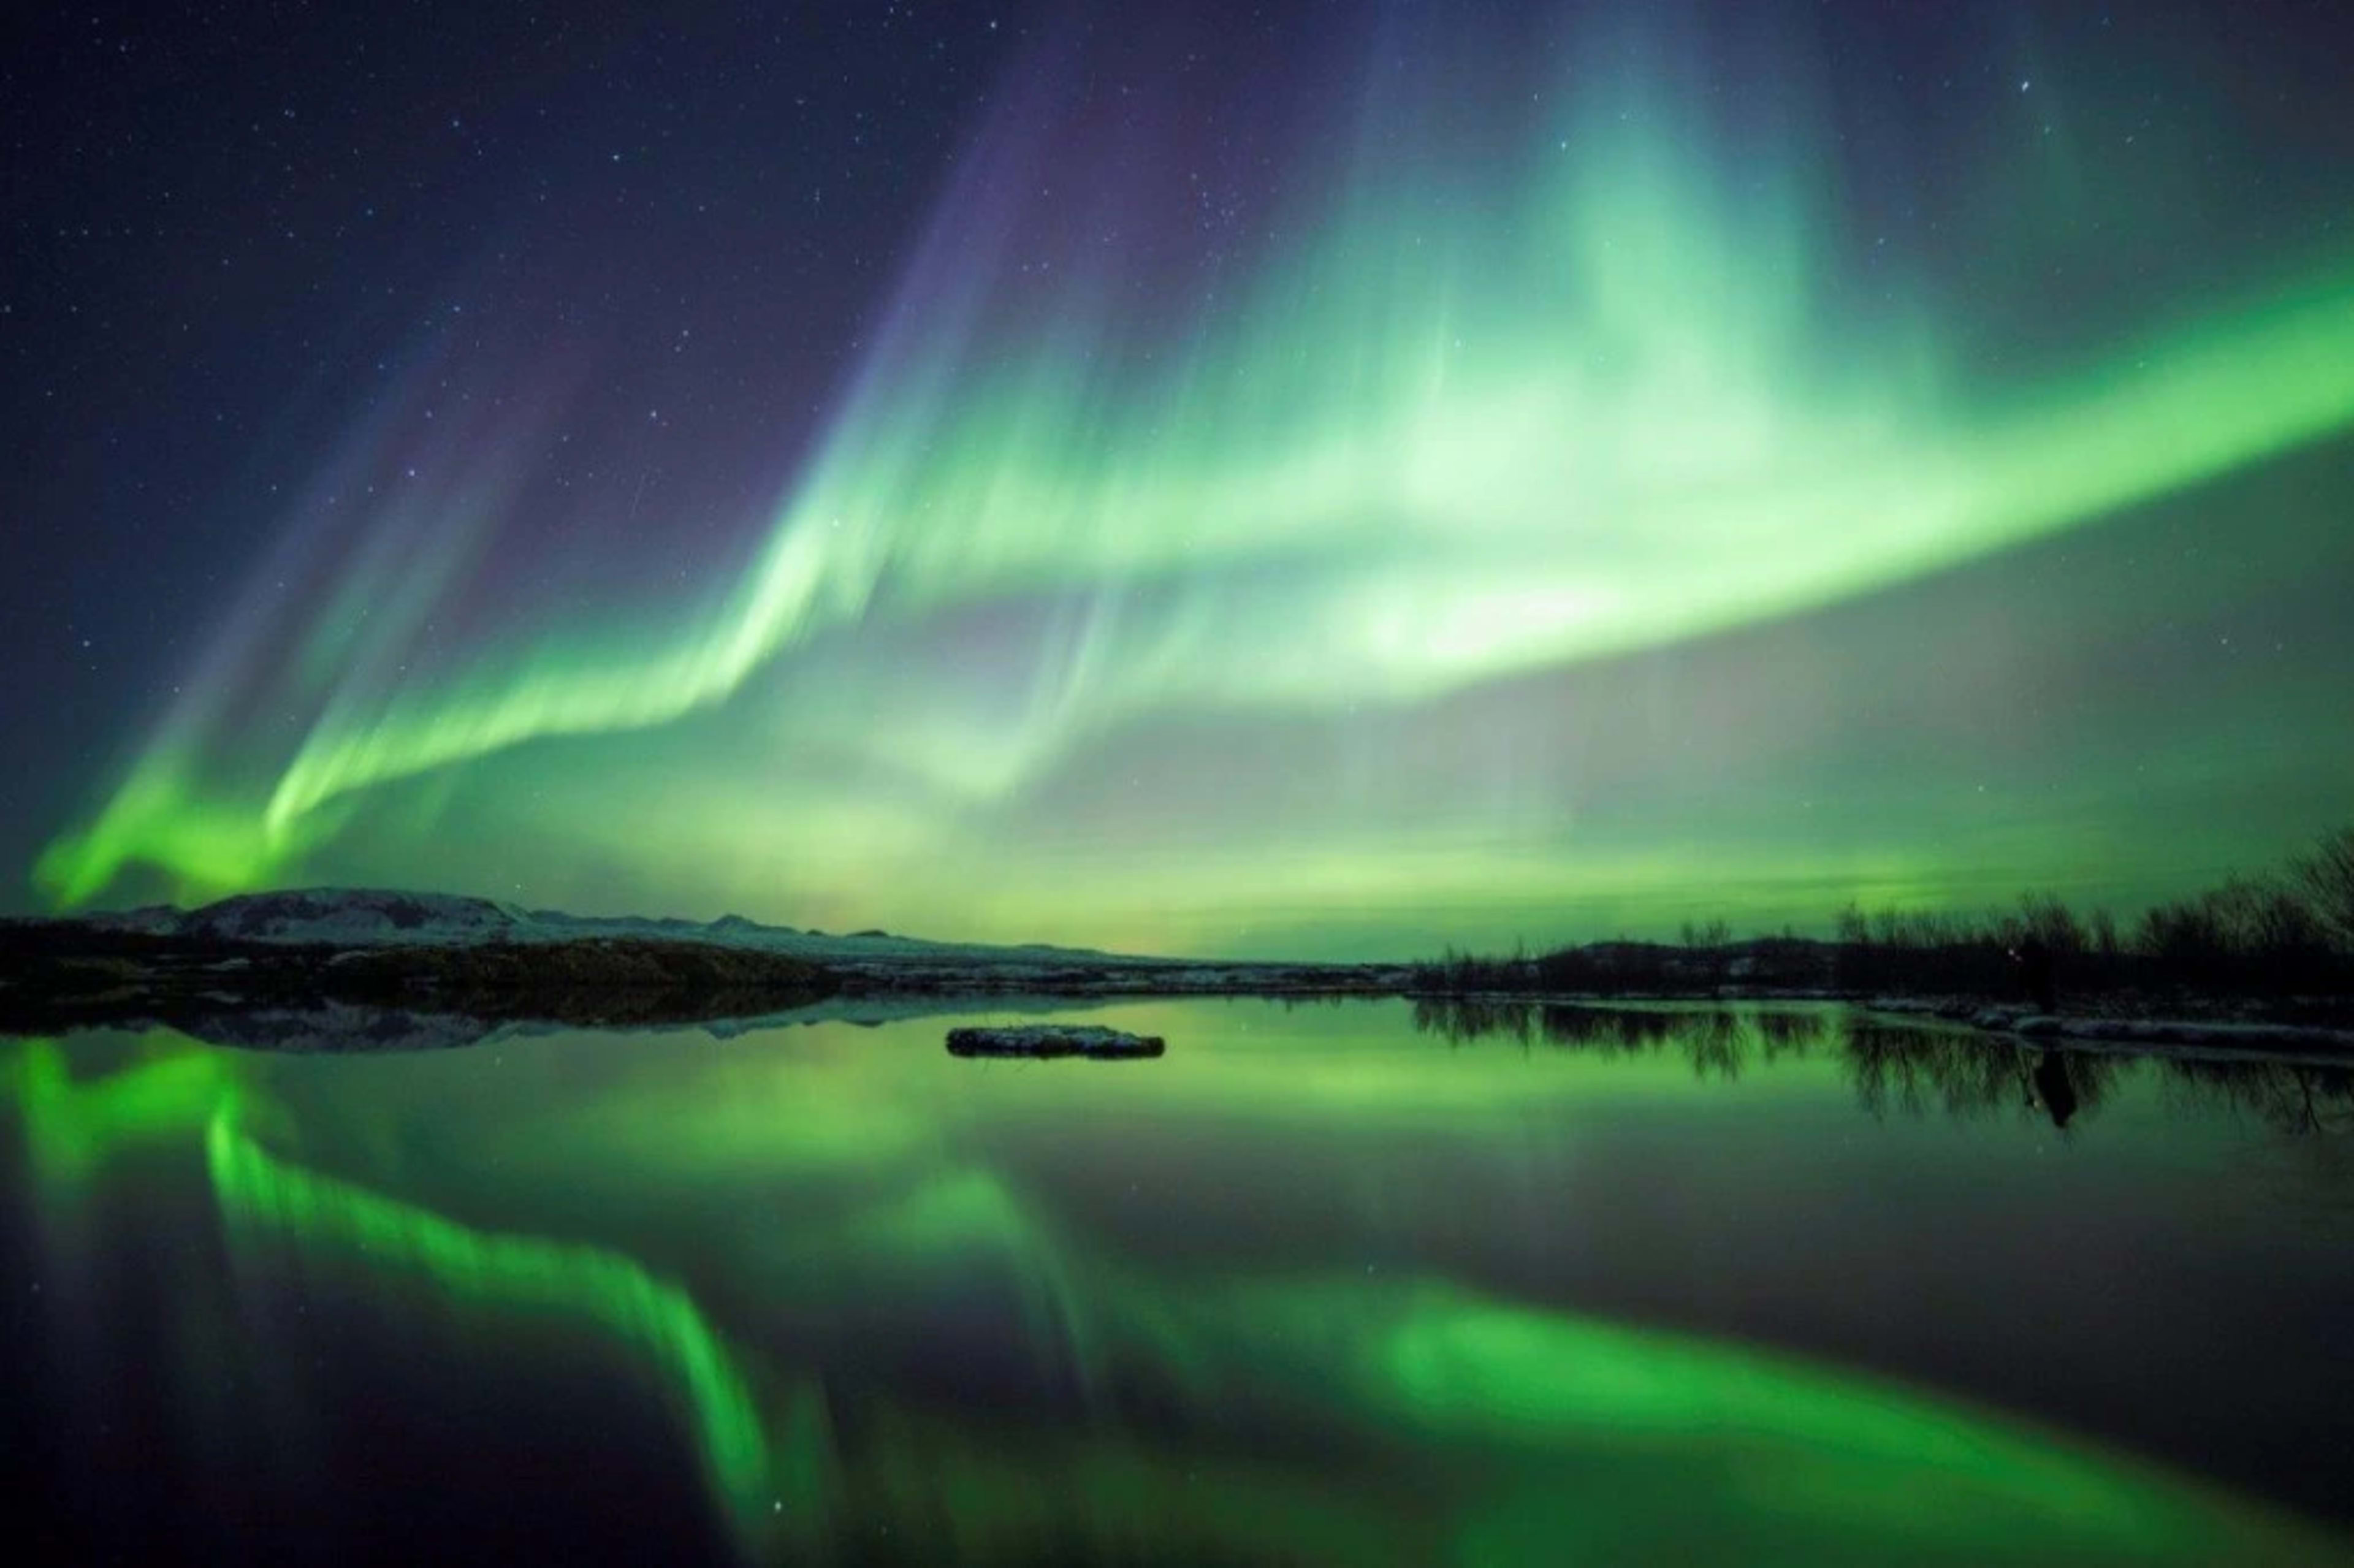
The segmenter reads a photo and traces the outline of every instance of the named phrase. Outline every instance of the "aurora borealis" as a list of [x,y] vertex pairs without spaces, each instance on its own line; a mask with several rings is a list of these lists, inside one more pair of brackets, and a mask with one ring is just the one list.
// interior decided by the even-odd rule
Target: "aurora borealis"
[[[168,64],[217,48],[97,20],[60,55],[72,73],[164,73],[81,98],[69,128],[97,175],[27,181],[15,198],[44,221],[9,317],[32,378],[9,393],[32,552],[9,591],[32,684],[0,710],[38,775],[0,816],[27,908],[330,882],[430,886],[557,906],[1209,953],[1398,956],[1441,943],[1659,932],[1692,915],[1817,927],[1847,898],[1977,907],[2033,886],[2126,908],[2269,860],[2349,810],[2354,577],[2354,132],[2336,98],[2343,23],[2214,7],[1535,6],[1170,7],[1135,16],[910,6],[529,28],[467,18],[408,37],[322,19],[246,48],[220,92]],[[86,266],[87,224],[111,201],[112,249]]]

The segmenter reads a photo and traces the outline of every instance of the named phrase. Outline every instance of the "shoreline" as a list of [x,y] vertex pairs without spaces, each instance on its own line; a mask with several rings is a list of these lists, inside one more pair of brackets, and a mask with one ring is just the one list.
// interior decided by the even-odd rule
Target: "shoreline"
[[16,922],[0,932],[0,1034],[28,1036],[157,1026],[248,1049],[446,1049],[515,1028],[702,1028],[729,1034],[799,1022],[873,1022],[999,1008],[1046,1012],[1123,1001],[1244,998],[1299,1002],[1390,1000],[1473,1008],[1635,1008],[1834,1004],[1889,1019],[1967,1029],[1990,1038],[2097,1054],[2354,1065],[2354,1026],[2261,1016],[2263,1009],[2222,997],[2186,996],[2106,1012],[2047,1012],[1980,997],[1899,995],[1819,987],[1722,985],[1687,990],[1480,991],[1431,988],[1413,965],[1238,962],[1123,957],[1010,948],[983,957],[855,953],[823,962],[748,946],[629,935],[572,935],[525,942],[289,942],[128,931],[77,922]]
[[794,1022],[874,1022],[985,1010],[1069,1010],[1120,1001],[1253,998],[1298,1003],[1406,1000],[1419,1008],[1726,1008],[1730,1005],[1845,1005],[1865,1016],[1945,1026],[2058,1050],[2354,1065],[2354,1003],[2338,996],[2260,998],[2179,986],[2078,991],[2066,1010],[2035,1010],[2013,996],[1840,986],[1823,965],[1787,975],[1630,975],[1621,988],[1450,985],[1434,965],[1166,959],[1052,947],[971,947],[872,931],[836,936],[725,918],[711,924],[522,915],[477,899],[359,891],[253,898],[186,916],[167,910],[78,920],[0,920],[0,1034],[33,1037],[156,1025],[239,1046],[319,1050],[454,1044],[510,1029],[702,1029],[726,1034]]

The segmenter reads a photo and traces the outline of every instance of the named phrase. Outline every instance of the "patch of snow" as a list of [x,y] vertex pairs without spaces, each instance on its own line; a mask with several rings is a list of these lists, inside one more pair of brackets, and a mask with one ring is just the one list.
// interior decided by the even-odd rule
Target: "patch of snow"
[[1115,1059],[1161,1056],[1166,1046],[1161,1037],[1140,1035],[1101,1025],[1032,1023],[998,1027],[967,1027],[949,1030],[946,1039],[948,1051],[960,1056],[998,1056],[1041,1058],[1073,1056]]
[[181,935],[222,939],[344,945],[444,943],[490,940],[511,935],[530,919],[511,906],[472,896],[375,889],[308,889],[234,896],[181,916],[176,928]]
[[1982,1030],[2043,1041],[2124,1045],[2128,1047],[2180,1046],[2216,1049],[2242,1054],[2257,1053],[2292,1054],[2354,1052],[2354,1031],[2254,1022],[2059,1016],[2002,1009],[1984,1009],[1969,1021]]

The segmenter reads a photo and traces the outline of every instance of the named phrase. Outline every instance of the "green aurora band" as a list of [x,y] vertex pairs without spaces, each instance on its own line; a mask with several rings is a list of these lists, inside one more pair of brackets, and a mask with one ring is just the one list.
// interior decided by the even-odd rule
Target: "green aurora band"
[[[1586,90],[1505,170],[1461,188],[1469,148],[1412,161],[1364,155],[1235,291],[1201,303],[1172,334],[1140,328],[1109,265],[1069,278],[1039,311],[1009,306],[1013,219],[984,191],[950,196],[827,434],[779,504],[758,549],[684,614],[652,606],[531,629],[446,661],[393,659],[498,522],[496,484],[475,484],[427,537],[433,560],[398,570],[373,546],[306,612],[283,672],[223,665],[169,718],[94,817],[42,855],[37,878],[58,906],[82,906],[140,869],[184,896],[254,888],[340,864],[335,846],[360,828],[421,853],[449,800],[521,791],[499,755],[562,738],[643,735],[726,705],[753,758],[664,762],[671,773],[749,768],[745,787],[683,787],[737,842],[798,865],[802,906],[856,906],[855,888],[899,867],[930,866],[948,908],[1007,873],[972,824],[1035,788],[1080,747],[1150,718],[1197,714],[1338,715],[1409,706],[1485,683],[1698,638],[1867,595],[2210,482],[2354,428],[2354,269],[2323,266],[2076,352],[2072,366],[2002,380],[1971,367],[1926,305],[1890,288],[1862,306],[1827,240],[1841,216],[1800,145],[1729,147],[1670,91]],[[973,701],[946,671],[960,620],[1004,605],[1052,606],[1054,633],[1004,700]],[[721,846],[670,823],[618,830],[585,800],[566,800],[545,829],[610,860],[642,843],[719,875]],[[982,928],[1038,918],[1034,901],[969,917]],[[811,760],[844,756],[869,771],[845,786]],[[431,774],[450,781],[436,800],[396,788]],[[1322,893],[1351,896],[1345,854]]]

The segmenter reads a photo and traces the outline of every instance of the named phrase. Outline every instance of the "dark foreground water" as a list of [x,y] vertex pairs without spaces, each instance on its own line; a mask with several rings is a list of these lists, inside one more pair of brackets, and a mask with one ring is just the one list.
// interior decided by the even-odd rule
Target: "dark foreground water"
[[2354,1104],[2338,1075],[2026,1054],[1966,1034],[1867,1024],[1838,1011],[1454,1011],[1213,1001],[1110,1007],[1086,1016],[1167,1036],[1159,1061],[1014,1065],[950,1058],[942,1019],[884,1027],[514,1038],[467,1050],[336,1058],[215,1050],[174,1035],[0,1044],[10,1108],[0,1121],[0,1443],[14,1486],[9,1542],[56,1560],[1335,1563],[2314,1563],[2346,1560],[2354,1529]]

